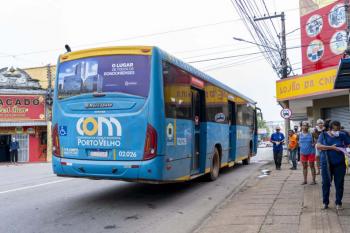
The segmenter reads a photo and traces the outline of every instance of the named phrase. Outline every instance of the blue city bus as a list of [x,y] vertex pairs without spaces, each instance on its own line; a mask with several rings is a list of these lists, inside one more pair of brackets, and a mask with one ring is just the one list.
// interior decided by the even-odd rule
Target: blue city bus
[[90,49],[65,53],[59,57],[55,84],[52,125],[53,147],[53,172],[59,176],[98,179],[110,179],[141,182],[160,183],[187,181],[205,174],[210,181],[218,178],[220,168],[230,167],[239,162],[247,164],[257,151],[257,107],[254,101],[156,47],[137,46],[135,47],[114,47]]

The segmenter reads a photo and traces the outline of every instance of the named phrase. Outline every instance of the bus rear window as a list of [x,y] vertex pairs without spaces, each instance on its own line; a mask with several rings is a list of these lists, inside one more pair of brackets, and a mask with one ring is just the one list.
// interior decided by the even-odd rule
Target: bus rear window
[[149,92],[150,74],[150,56],[142,55],[115,55],[111,56],[103,56],[79,59],[65,62],[60,64],[58,75],[57,90],[58,88],[58,96],[60,99],[87,93],[104,93],[117,92],[147,97]]

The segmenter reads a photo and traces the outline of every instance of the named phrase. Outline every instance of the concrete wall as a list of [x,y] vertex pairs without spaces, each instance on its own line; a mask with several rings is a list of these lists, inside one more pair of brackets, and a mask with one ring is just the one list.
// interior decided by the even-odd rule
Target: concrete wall
[[314,121],[315,121],[323,116],[320,115],[322,114],[321,110],[324,108],[329,108],[340,107],[349,106],[349,95],[345,95],[341,96],[333,97],[328,98],[318,99],[313,100],[313,117]]

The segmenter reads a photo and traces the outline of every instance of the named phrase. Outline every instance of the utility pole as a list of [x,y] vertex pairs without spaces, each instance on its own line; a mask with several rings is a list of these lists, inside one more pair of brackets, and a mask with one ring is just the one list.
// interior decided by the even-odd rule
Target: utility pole
[[52,135],[51,129],[52,125],[51,118],[52,120],[52,109],[51,107],[53,102],[52,93],[52,76],[51,67],[49,63],[47,66],[47,78],[48,84],[46,96],[45,100],[46,102],[46,109],[47,129],[47,160],[48,162],[52,161],[52,152],[51,154],[52,148],[52,139],[51,135]]
[[283,79],[288,77],[288,69],[287,60],[286,41],[285,20],[285,15],[283,11],[281,14],[277,14],[269,16],[267,16],[259,18],[254,18],[254,21],[269,20],[275,18],[281,18],[281,36],[280,34],[282,46],[280,53],[281,59],[280,63],[281,65],[281,78]]
[[[281,40],[281,49],[280,53],[281,59],[280,63],[281,65],[281,79],[289,78],[288,77],[289,73],[288,69],[287,58],[286,40],[285,21],[285,14],[283,11],[281,14],[277,14],[269,16],[258,18],[254,18],[254,21],[266,20],[270,20],[274,18],[280,18],[281,20],[281,36],[280,34]],[[288,135],[288,131],[290,128],[290,119],[285,119],[285,133],[286,137]],[[283,101],[283,102],[282,106],[285,108],[289,108],[289,101],[287,100],[288,101]],[[345,0],[348,1],[350,0]]]

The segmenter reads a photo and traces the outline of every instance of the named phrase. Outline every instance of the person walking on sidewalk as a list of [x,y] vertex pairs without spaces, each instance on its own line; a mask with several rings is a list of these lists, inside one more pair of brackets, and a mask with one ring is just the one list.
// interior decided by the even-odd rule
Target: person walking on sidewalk
[[316,184],[316,179],[315,181],[316,176],[315,167],[315,142],[312,135],[309,131],[309,123],[307,122],[303,122],[302,125],[302,131],[299,136],[299,144],[300,148],[301,160],[303,167],[303,172],[304,180],[303,185],[307,184],[307,182],[308,164],[310,168],[312,176],[312,183],[310,184]]
[[[298,142],[299,140],[299,132],[300,134],[298,126],[296,124],[294,127],[294,132],[297,137]],[[300,161],[300,148],[298,143],[297,148],[297,161]]]
[[11,142],[10,143],[10,158],[12,159],[10,159],[12,163],[17,163],[18,161],[18,155],[19,143],[17,142],[15,137],[13,137]]
[[[325,128],[324,127],[324,121],[322,119],[318,119],[316,123],[317,124],[313,132],[313,136],[315,143],[316,141],[317,143],[319,136]],[[316,168],[317,170],[316,175],[320,175],[320,149],[319,151],[316,147],[315,149],[316,161]]]
[[280,170],[281,168],[282,159],[283,149],[283,145],[285,138],[283,134],[283,133],[280,132],[281,129],[278,125],[276,128],[276,132],[272,134],[270,140],[273,144],[273,152],[276,169],[276,170]]
[[292,167],[289,169],[293,170],[296,170],[297,168],[297,151],[298,143],[297,136],[292,129],[288,131],[289,136],[288,141],[288,147],[290,158],[290,159],[292,162]]
[[328,208],[331,183],[334,178],[334,181],[336,192],[335,194],[336,198],[335,202],[337,211],[338,210],[342,209],[342,201],[344,189],[344,179],[346,171],[345,158],[343,153],[340,148],[344,148],[350,144],[350,138],[345,133],[340,131],[341,126],[339,121],[332,121],[330,125],[330,130],[322,132],[319,137],[317,144],[317,149],[321,150],[321,170],[322,180],[323,206],[324,210]]

